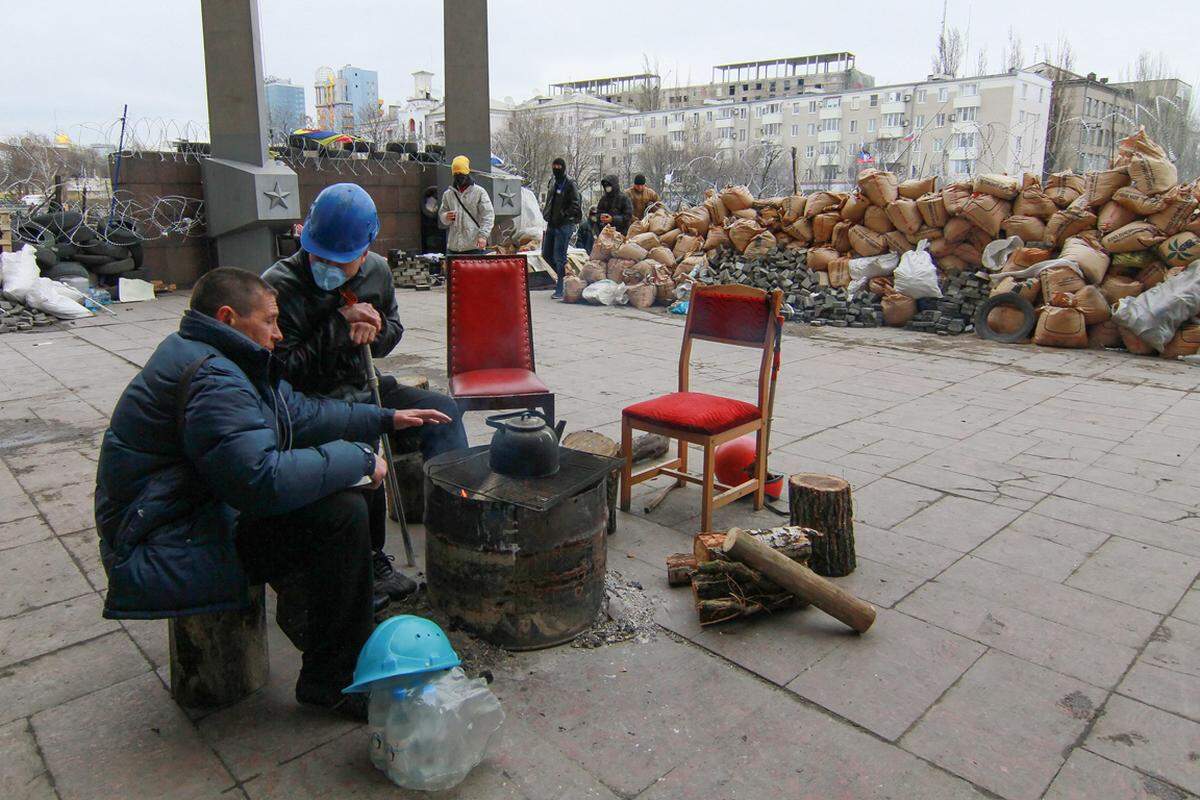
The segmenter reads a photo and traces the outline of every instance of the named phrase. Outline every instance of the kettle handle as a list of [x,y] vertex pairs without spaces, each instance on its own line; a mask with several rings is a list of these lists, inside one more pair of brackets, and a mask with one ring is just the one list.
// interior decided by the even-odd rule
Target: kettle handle
[[518,411],[495,415],[485,418],[485,423],[489,426],[499,430],[504,428],[504,422],[509,419],[525,414],[525,411]]
[[554,428],[556,439],[561,442],[562,436],[565,428],[566,422],[565,420],[559,420]]

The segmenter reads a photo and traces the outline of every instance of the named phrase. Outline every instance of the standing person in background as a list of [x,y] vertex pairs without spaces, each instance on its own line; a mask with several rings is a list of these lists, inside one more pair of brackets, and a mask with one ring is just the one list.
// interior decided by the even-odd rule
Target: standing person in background
[[448,231],[446,252],[451,255],[475,255],[484,253],[491,235],[494,221],[494,209],[488,193],[471,179],[469,158],[460,154],[452,160],[452,186],[444,192],[439,209],[439,225]]
[[580,196],[575,182],[566,176],[566,161],[560,157],[553,159],[551,166],[552,172],[542,215],[548,224],[543,236],[542,255],[558,275],[553,299],[562,299],[568,246],[572,235],[582,217]]
[[595,231],[598,220],[598,215],[595,206],[591,206],[587,220],[580,224],[576,238],[576,247],[590,252],[595,240]]
[[622,234],[626,233],[634,217],[633,206],[629,196],[620,190],[619,182],[616,175],[608,175],[603,178],[601,182],[603,193],[596,207],[599,217],[599,226],[602,230],[605,225],[611,225]]
[[654,190],[646,185],[646,177],[640,173],[634,176],[634,185],[627,191],[633,208],[633,218],[639,220],[644,217],[646,209],[651,205],[659,201],[659,196]]
[[425,190],[421,202],[421,245],[424,253],[444,253],[446,248],[446,231],[441,228],[438,217],[439,207],[439,200],[436,186],[430,186]]

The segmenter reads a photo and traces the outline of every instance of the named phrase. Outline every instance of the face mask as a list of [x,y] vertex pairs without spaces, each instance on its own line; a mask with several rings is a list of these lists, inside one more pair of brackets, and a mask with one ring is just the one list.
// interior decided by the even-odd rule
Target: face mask
[[559,167],[552,167],[552,173],[556,179],[560,179],[564,177],[565,173],[565,168]]
[[348,278],[342,269],[314,257],[310,256],[310,267],[314,280],[319,287],[327,291],[334,291],[347,282]]
[[454,183],[455,187],[461,189],[467,185],[470,179],[467,175],[458,174],[454,176]]

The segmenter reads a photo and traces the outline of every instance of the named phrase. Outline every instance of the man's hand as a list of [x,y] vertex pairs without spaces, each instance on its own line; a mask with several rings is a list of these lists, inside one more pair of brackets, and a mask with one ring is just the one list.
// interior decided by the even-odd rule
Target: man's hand
[[377,330],[382,328],[382,319],[379,313],[370,303],[359,302],[352,305],[344,306],[338,309],[348,323],[371,323]]
[[373,324],[368,322],[353,322],[350,326],[350,339],[354,345],[359,346],[373,343],[379,334],[379,328]]
[[407,409],[394,411],[393,425],[396,430],[422,426],[426,424],[445,424],[451,421],[447,415],[440,411],[432,409]]
[[480,236],[476,240],[476,249],[486,249],[487,245],[487,238]]
[[370,488],[377,489],[381,486],[383,481],[386,476],[388,468],[385,460],[377,454],[375,456],[375,466],[372,474]]
[[450,222],[455,222],[457,219],[457,211],[446,211],[446,219]]

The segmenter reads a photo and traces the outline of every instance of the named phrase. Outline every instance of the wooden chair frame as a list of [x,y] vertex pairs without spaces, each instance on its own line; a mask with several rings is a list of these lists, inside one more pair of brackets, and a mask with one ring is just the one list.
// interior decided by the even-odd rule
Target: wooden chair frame
[[[708,291],[718,290],[725,294],[762,299],[768,308],[769,317],[761,344],[696,334],[693,330],[695,301],[690,308],[685,326],[678,368],[679,392],[689,392],[690,362],[693,341],[697,339],[744,347],[761,347],[758,389],[759,418],[717,434],[696,433],[632,419],[623,414],[621,433],[622,468],[620,506],[623,511],[629,511],[633,486],[661,475],[673,476],[677,488],[693,482],[703,488],[700,531],[710,531],[713,511],[749,494],[754,493],[754,508],[758,510],[764,507],[770,427],[777,374],[774,364],[780,333],[780,313],[783,293],[778,288],[770,292],[739,285],[704,287]],[[714,452],[718,446],[752,432],[756,433],[756,470],[754,476],[737,486],[728,486],[715,480]],[[636,474],[632,468],[632,438],[634,430],[659,434],[678,441],[677,457]],[[696,443],[703,451],[703,472],[699,475],[688,472],[688,447]]]
[[[522,409],[542,409],[552,427],[555,423],[555,393],[547,393],[523,395],[452,396],[461,411]],[[453,339],[449,331],[453,298],[452,275],[452,263],[460,258],[472,260],[507,260],[520,256],[487,254],[489,255],[448,256],[445,265],[447,324],[447,380],[457,374],[453,370]],[[529,321],[527,333],[531,365],[531,371],[536,372],[536,355],[533,338],[533,326],[527,263],[523,278],[526,317]]]

